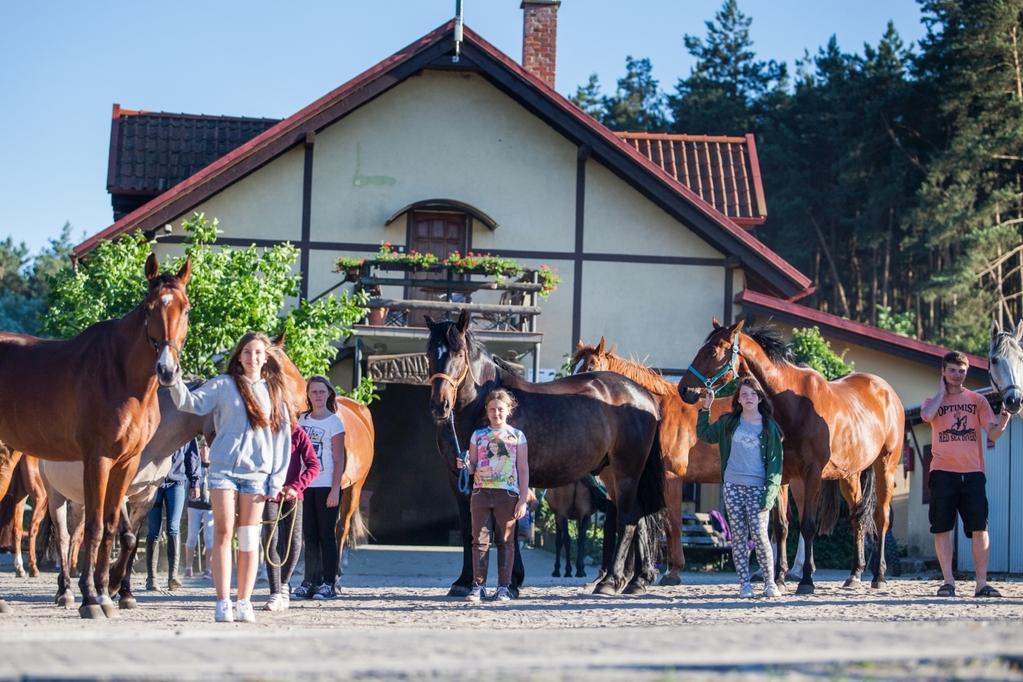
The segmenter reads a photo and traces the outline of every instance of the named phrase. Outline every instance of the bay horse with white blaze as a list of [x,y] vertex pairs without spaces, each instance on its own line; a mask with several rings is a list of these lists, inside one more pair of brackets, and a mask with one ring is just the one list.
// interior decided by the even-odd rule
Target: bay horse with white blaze
[[6,494],[16,462],[24,451],[44,460],[83,462],[86,511],[86,557],[79,584],[84,599],[79,611],[83,618],[115,617],[117,612],[108,594],[108,574],[113,535],[117,531],[123,497],[138,468],[139,456],[160,422],[156,387],[172,383],[179,370],[179,354],[187,332],[189,301],[185,290],[192,271],[188,260],[176,275],[161,274],[156,254],[150,254],[144,267],[149,288],[141,304],[122,318],[96,323],[72,339],[57,341],[0,332],[0,440],[5,446],[0,453],[0,496]]
[[[678,384],[678,391],[689,401],[695,400],[692,389],[703,387],[714,388],[740,374],[753,374],[773,402],[775,416],[784,433],[784,482],[791,483],[800,519],[800,531],[805,542],[803,572],[797,594],[813,593],[813,540],[820,526],[826,533],[837,519],[839,507],[836,495],[820,495],[835,489],[823,483],[835,481],[850,510],[856,547],[852,570],[845,586],[857,585],[865,567],[864,535],[871,530],[877,535],[878,548],[871,587],[880,588],[885,582],[884,539],[890,523],[889,511],[894,489],[894,473],[900,461],[904,436],[904,408],[893,388],[881,378],[868,373],[854,373],[830,382],[814,369],[795,366],[788,358],[787,348],[779,333],[772,328],[744,329],[744,321],[725,327],[714,320],[714,328]],[[785,547],[786,529],[783,524],[778,546]]]
[[[463,311],[457,322],[427,320],[430,332],[427,348],[430,376],[430,410],[438,428],[438,443],[443,449],[445,424],[452,425],[460,446],[468,443],[472,432],[483,425],[486,396],[497,387],[509,389],[519,404],[508,422],[525,433],[529,441],[530,485],[547,488],[566,485],[598,471],[610,487],[616,510],[614,558],[610,572],[594,588],[596,594],[642,593],[657,574],[648,543],[639,540],[647,537],[652,518],[663,508],[663,472],[657,428],[660,407],[646,390],[619,374],[601,373],[573,376],[545,383],[531,383],[517,376],[494,358],[469,330],[469,314]],[[626,586],[625,567],[632,548],[638,568]],[[468,520],[468,497],[458,497],[462,521]],[[463,573],[452,589],[471,584],[471,568],[467,577],[463,561]],[[513,576],[513,594],[518,590]]]

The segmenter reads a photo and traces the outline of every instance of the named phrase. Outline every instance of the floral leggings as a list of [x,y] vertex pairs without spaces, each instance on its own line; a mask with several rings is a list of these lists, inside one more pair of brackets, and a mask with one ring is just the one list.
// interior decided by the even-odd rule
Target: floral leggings
[[750,552],[749,539],[755,542],[757,558],[767,584],[774,581],[774,561],[772,548],[768,535],[768,511],[760,512],[760,501],[764,490],[764,486],[749,486],[726,482],[722,488],[731,532],[731,537],[733,560],[741,585],[750,584],[750,568],[749,564]]

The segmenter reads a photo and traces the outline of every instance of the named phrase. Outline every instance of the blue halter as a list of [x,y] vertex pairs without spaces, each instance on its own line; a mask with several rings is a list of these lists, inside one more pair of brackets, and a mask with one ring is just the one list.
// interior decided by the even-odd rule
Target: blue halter
[[734,374],[737,368],[739,356],[739,334],[738,332],[733,336],[731,355],[729,360],[719,371],[709,378],[705,376],[692,364],[688,367],[688,371],[704,384],[707,389],[713,390],[716,384],[731,371]]

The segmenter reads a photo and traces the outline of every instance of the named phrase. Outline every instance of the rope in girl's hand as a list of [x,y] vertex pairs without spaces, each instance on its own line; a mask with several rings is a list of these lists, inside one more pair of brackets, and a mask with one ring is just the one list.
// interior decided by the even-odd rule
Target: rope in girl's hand
[[[283,501],[278,503],[277,515],[275,519],[266,521],[262,521],[262,524],[271,526],[271,531],[263,550],[266,561],[268,565],[274,568],[279,568],[285,564],[289,559],[293,541],[295,524],[297,517],[296,511],[298,506],[297,503],[292,505],[290,510],[282,515]],[[288,531],[286,550],[284,555],[281,559],[280,563],[275,563],[270,556],[270,548],[275,540],[275,537],[278,533],[280,521],[288,516],[292,516]]]
[[467,496],[471,493],[471,478],[469,470],[469,455],[468,451],[461,448],[458,438],[453,411],[449,414],[449,421],[457,455],[456,460],[461,459],[464,465],[458,468],[458,475],[457,486],[460,493]]

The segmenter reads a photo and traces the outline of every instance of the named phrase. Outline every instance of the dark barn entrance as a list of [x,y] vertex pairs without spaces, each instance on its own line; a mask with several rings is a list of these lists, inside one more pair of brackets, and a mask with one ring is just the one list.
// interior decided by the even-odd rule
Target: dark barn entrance
[[366,485],[373,493],[370,503],[370,529],[375,542],[385,544],[449,545],[452,531],[458,529],[457,509],[448,483],[446,472],[435,445],[435,427],[428,410],[429,387],[423,385],[387,384],[380,392],[381,399],[372,403],[370,407],[376,427],[375,460]]

